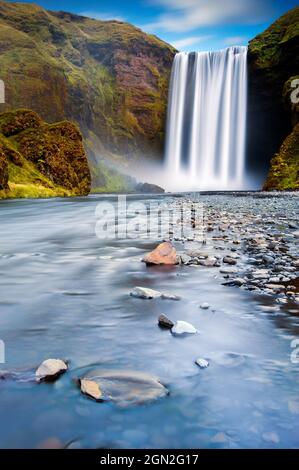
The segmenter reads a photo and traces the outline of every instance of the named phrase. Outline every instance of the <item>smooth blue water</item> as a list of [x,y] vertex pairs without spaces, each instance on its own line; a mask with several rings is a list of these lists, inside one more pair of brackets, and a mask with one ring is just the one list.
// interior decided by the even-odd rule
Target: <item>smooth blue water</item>
[[[204,448],[299,447],[298,405],[299,366],[290,362],[291,339],[299,336],[298,318],[282,310],[277,314],[264,314],[259,306],[268,301],[236,288],[228,288],[221,285],[223,278],[209,268],[176,267],[169,269],[147,268],[139,259],[157,244],[157,240],[98,240],[95,235],[95,207],[104,197],[91,196],[87,198],[28,201],[0,201],[1,234],[0,239],[0,336],[6,344],[6,364],[1,365],[4,370],[34,367],[49,356],[70,359],[70,371],[53,384],[41,384],[0,381],[0,448],[36,447],[45,441],[56,438],[64,445],[73,442],[72,446],[90,448]],[[103,367],[144,371],[158,376],[171,392],[165,399],[140,407],[120,408],[110,403],[97,404],[81,396],[76,385],[71,379],[93,364]],[[190,321],[199,331],[199,335],[177,338],[157,327],[157,316],[162,312],[174,319]],[[136,284],[181,295],[183,300],[177,302],[162,300],[145,301],[130,297],[129,292]],[[201,370],[193,363],[198,357],[210,358],[209,369]],[[240,202],[231,196],[219,196],[234,209]],[[213,312],[198,309],[201,302],[210,302]],[[202,197],[207,204],[217,203],[213,195]],[[287,202],[281,198],[281,209],[287,211]],[[252,202],[248,196],[248,208]]]

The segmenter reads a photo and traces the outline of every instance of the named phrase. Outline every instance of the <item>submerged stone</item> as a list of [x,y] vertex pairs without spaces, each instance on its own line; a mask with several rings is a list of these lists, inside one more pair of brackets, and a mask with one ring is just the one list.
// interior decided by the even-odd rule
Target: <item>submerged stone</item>
[[160,383],[159,379],[149,374],[135,371],[117,370],[90,370],[80,381],[82,387],[82,382],[86,390],[89,391],[88,395],[95,394],[97,397],[100,391],[102,397],[123,406],[136,405],[144,404],[168,395],[168,390]]
[[162,295],[162,293],[158,291],[148,288],[140,287],[136,287],[131,291],[130,295],[133,297],[144,299],[151,299],[160,298]]

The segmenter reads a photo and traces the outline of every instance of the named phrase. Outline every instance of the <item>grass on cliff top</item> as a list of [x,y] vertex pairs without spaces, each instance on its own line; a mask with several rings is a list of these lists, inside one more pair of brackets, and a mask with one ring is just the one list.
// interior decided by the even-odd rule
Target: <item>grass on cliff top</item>
[[299,36],[299,7],[296,7],[288,12],[273,23],[270,27],[250,41],[249,46],[251,53],[258,55],[258,65],[262,68],[270,67],[278,63],[280,59],[282,46],[291,40]]

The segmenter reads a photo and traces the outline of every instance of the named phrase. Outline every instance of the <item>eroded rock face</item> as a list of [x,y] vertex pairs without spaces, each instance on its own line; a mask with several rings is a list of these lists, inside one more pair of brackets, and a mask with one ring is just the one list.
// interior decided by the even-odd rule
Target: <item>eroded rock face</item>
[[299,122],[294,128],[293,132],[286,138],[279,151],[272,160],[270,170],[266,181],[263,190],[299,190]]
[[[66,121],[55,124],[46,124],[34,111],[22,109],[0,114],[0,153],[0,177],[4,181],[0,182],[0,189],[5,189],[5,179],[10,181],[8,163],[12,164],[14,169],[12,173],[12,183],[31,185],[44,186],[46,190],[51,188],[55,196],[55,186],[69,191],[68,195],[88,195],[91,185],[91,176],[86,153],[83,146],[81,133],[74,123]],[[34,171],[22,171],[21,169],[26,162],[32,163]]]
[[142,261],[149,265],[174,265],[178,264],[179,260],[175,249],[170,242],[165,242],[160,244],[157,248],[150,253],[144,257]]
[[8,188],[8,164],[6,156],[0,142],[0,190],[4,190]]
[[92,370],[81,379],[81,385],[87,381],[87,383],[92,382],[93,389],[96,383],[97,384],[105,400],[110,400],[122,406],[140,405],[168,396],[168,391],[160,382],[157,378],[149,374],[135,371],[111,370]]

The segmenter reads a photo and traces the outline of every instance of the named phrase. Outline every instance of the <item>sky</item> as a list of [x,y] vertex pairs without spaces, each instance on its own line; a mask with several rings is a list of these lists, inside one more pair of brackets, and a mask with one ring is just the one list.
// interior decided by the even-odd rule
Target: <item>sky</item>
[[[246,45],[248,41],[261,32],[286,11],[298,5],[298,0],[50,0],[38,0],[34,2],[50,10],[63,10],[102,20],[116,19],[134,24],[146,32],[154,34],[172,45],[181,51],[219,50],[232,45]],[[33,2],[24,0],[19,3],[31,3]]]

